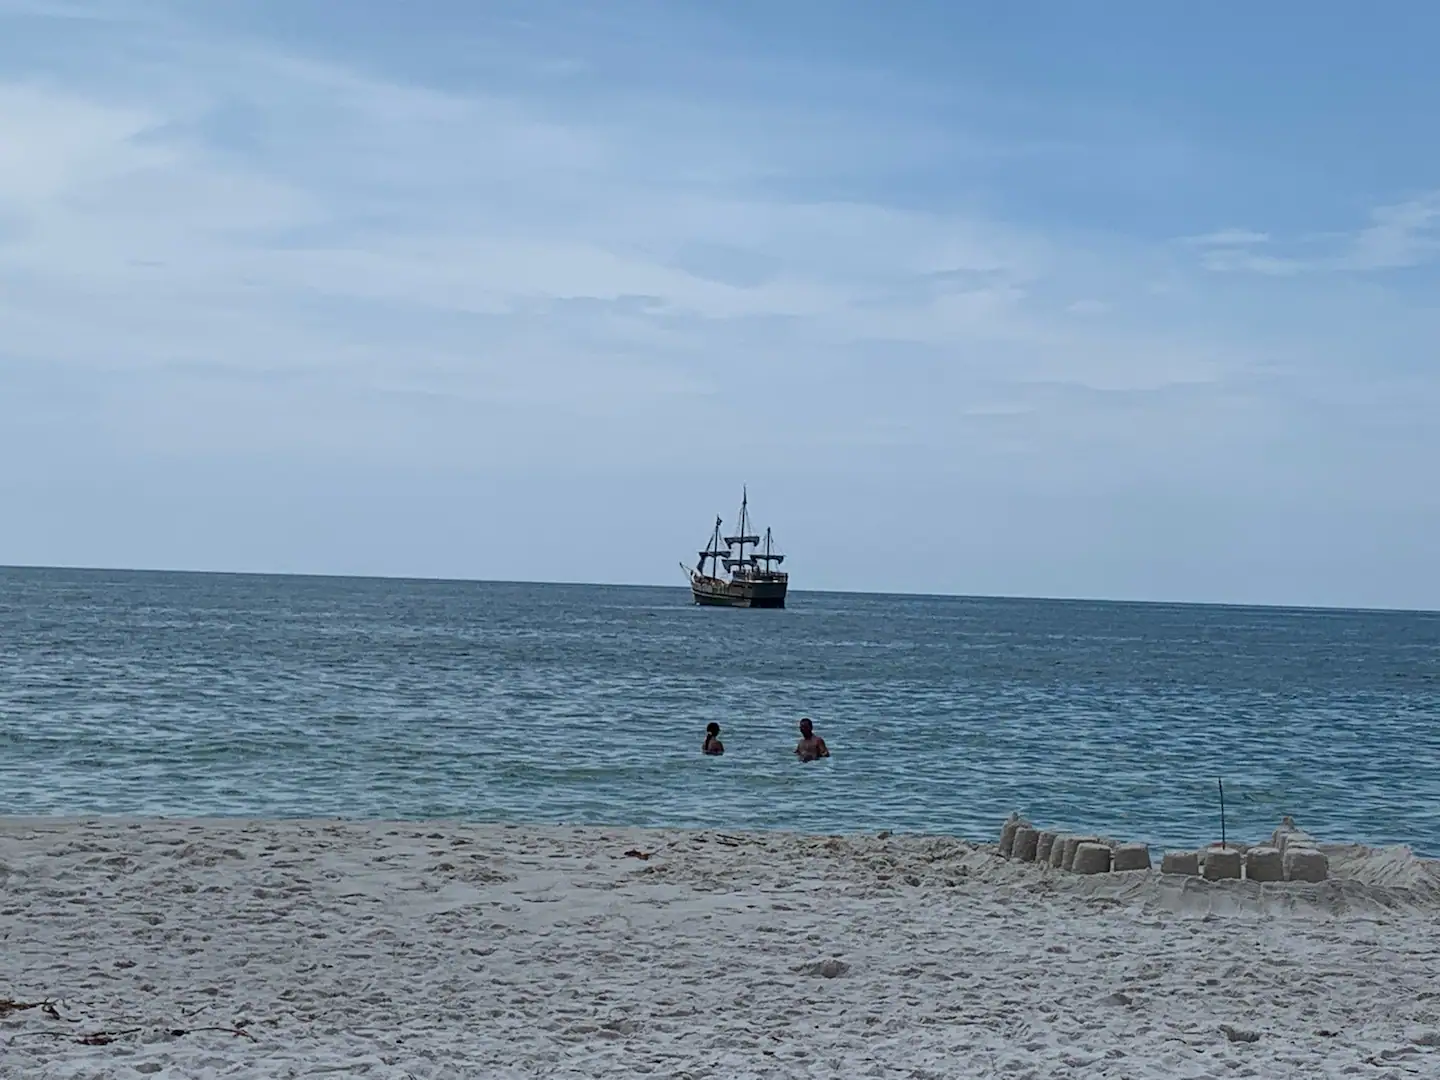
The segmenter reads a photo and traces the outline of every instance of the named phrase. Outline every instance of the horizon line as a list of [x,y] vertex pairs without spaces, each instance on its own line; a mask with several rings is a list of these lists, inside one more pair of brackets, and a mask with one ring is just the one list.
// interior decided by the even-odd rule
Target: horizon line
[[[507,585],[685,590],[685,586],[646,582],[600,582],[569,580],[535,580],[364,573],[189,569],[134,566],[57,565],[18,563],[0,563],[0,572],[17,570],[131,574],[211,576],[402,582],[440,584]],[[1046,603],[1126,605],[1158,607],[1182,607],[1324,613],[1440,615],[1440,609],[1374,606],[1350,607],[1331,604],[1304,604],[1116,598],[1085,596],[1054,596],[849,589],[790,589],[791,594],[879,597],[946,600],[1025,601]]]

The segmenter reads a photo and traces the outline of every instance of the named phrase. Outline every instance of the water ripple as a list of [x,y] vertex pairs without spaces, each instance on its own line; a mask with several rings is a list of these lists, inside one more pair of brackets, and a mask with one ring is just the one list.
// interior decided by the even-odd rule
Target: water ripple
[[[0,569],[0,812],[314,815],[799,828],[832,832],[883,828],[986,836],[1012,807],[1045,822],[1174,845],[1206,842],[1219,832],[1215,778],[1224,776],[1231,835],[1258,835],[1288,812],[1322,835],[1440,849],[1440,615],[1061,602],[799,594],[783,613],[694,609],[679,590]],[[836,756],[815,766],[797,767],[789,753],[798,716],[813,716]],[[707,721],[721,722],[729,753],[717,762],[696,753]]]

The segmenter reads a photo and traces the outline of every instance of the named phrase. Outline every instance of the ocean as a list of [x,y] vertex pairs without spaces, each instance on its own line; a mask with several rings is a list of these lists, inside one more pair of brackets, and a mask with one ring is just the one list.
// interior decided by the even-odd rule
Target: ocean
[[[795,592],[782,612],[694,608],[685,589],[180,573],[0,569],[0,814],[145,814],[149,815],[464,819],[468,821],[941,833],[990,839],[1012,808],[1049,825],[1172,846],[1195,845],[1220,837],[1219,779],[1224,781],[1228,836],[1253,842],[1289,814],[1319,838],[1410,844],[1419,854],[1440,854],[1440,614]],[[802,766],[791,755],[799,717],[811,716],[834,756]],[[698,753],[710,720],[723,725],[724,758]]]

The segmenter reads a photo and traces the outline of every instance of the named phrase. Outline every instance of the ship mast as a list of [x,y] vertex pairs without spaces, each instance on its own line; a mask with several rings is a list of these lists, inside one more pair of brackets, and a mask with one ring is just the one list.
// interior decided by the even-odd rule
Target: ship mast
[[726,558],[725,563],[727,569],[743,568],[754,561],[753,557],[747,560],[745,553],[746,544],[759,547],[760,537],[748,533],[748,488],[742,488],[742,505],[740,511],[738,535],[723,538],[727,546],[739,546],[738,558]]
[[745,549],[747,540],[746,531],[748,523],[748,486],[742,486],[742,504],[739,516],[739,535],[735,538],[739,547],[737,563],[743,573],[746,566]]
[[697,571],[703,576],[705,572],[705,564],[707,560],[712,562],[712,576],[718,577],[720,560],[729,554],[728,548],[724,551],[720,550],[722,519],[718,514],[712,535],[706,549],[699,553],[700,560],[697,566]]
[[783,563],[785,556],[773,551],[771,530],[768,526],[765,532],[763,552],[758,552],[751,558],[757,565],[764,562],[764,573],[773,573],[774,564]]

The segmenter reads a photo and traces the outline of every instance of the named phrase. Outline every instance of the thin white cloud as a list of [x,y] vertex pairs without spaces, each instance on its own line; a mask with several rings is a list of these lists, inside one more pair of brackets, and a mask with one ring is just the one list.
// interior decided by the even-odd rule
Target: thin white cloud
[[1226,228],[1210,233],[1184,238],[1184,243],[1201,247],[1235,247],[1267,243],[1270,239],[1269,233],[1240,228]]
[[1382,205],[1369,211],[1370,224],[1351,232],[1311,238],[1305,244],[1273,245],[1262,251],[1255,250],[1258,245],[1272,245],[1271,235],[1239,229],[1227,229],[1201,236],[1185,238],[1185,243],[1202,248],[1201,264],[1211,271],[1240,272],[1286,277],[1310,273],[1359,273],[1410,268],[1434,261],[1440,254],[1440,190],[1394,204]]
[[1378,207],[1371,212],[1371,224],[1355,235],[1343,260],[1346,269],[1373,270],[1404,268],[1430,261],[1440,254],[1440,191],[1434,191],[1397,204]]
[[158,121],[155,115],[140,109],[121,107],[24,82],[0,84],[0,204],[19,212],[36,213],[52,209],[54,201],[75,193],[78,187],[107,183],[132,172],[161,163],[159,154],[131,141]]
[[1275,277],[1289,277],[1319,268],[1317,263],[1260,253],[1248,247],[1216,247],[1204,252],[1200,263],[1208,270],[1219,272],[1246,272]]

